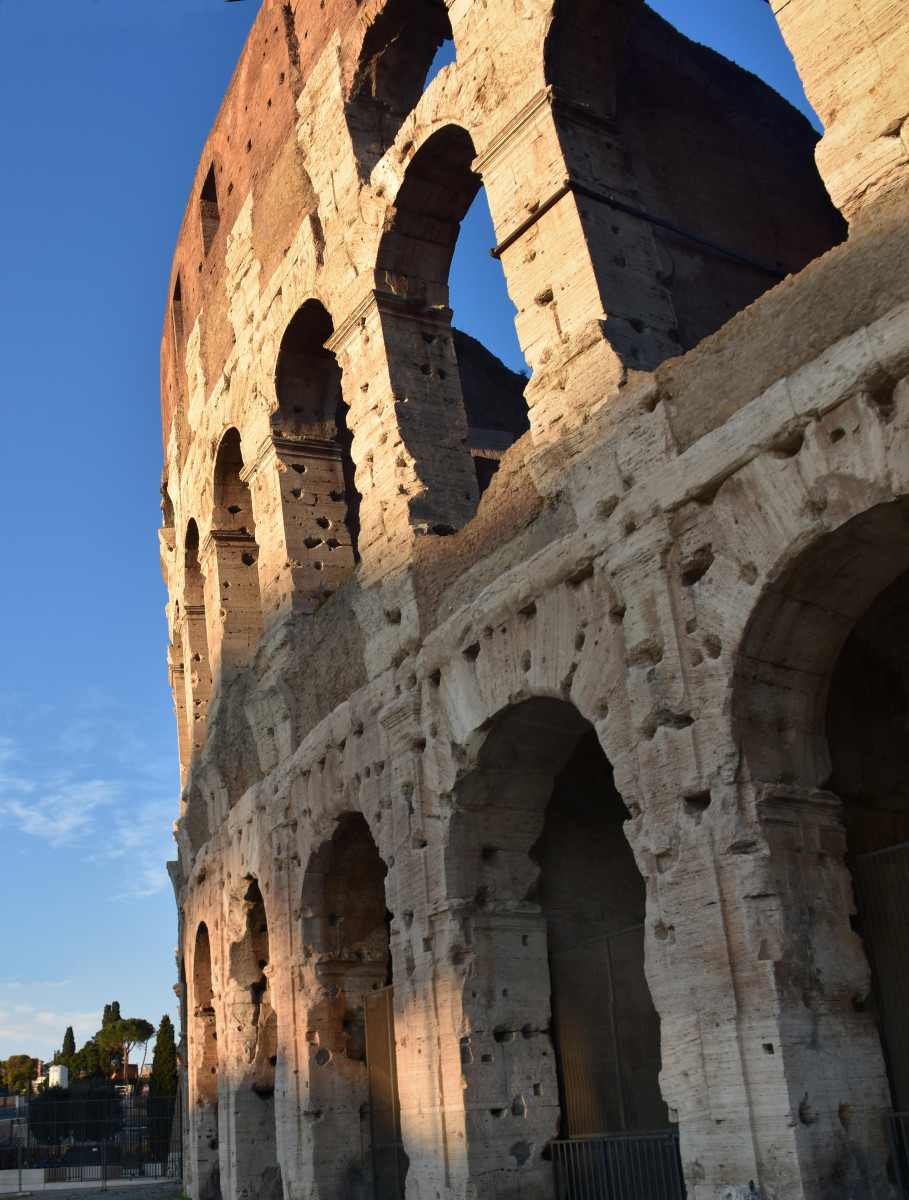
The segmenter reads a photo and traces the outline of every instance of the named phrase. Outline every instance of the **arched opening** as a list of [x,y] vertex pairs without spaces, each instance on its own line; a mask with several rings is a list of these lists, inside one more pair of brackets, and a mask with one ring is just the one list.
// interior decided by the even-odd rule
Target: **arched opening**
[[447,7],[443,0],[389,0],[366,31],[348,102],[348,119],[361,170],[366,178],[394,140],[405,119],[415,107],[425,87],[439,49],[453,38]]
[[[895,1109],[909,1111],[909,736],[909,570],[882,591],[856,623],[845,642],[832,674],[825,716],[825,730],[831,761],[830,788],[842,799],[846,841],[856,881],[859,925],[872,969],[873,990],[868,1005],[880,1033]],[[909,1120],[899,1123],[905,1157]]]
[[[449,848],[450,889],[465,900],[465,940],[469,946],[463,996],[467,1030],[461,1045],[466,1104],[474,1127],[468,1151],[476,1169],[485,1158],[489,1195],[549,1188],[550,1158],[582,1174],[601,1162],[603,1195],[622,1194],[624,1136],[663,1130],[649,1163],[657,1173],[677,1171],[676,1153],[657,1079],[661,1063],[659,1022],[644,976],[645,887],[621,826],[628,816],[593,727],[567,702],[539,697],[506,710],[493,722],[474,767],[459,789]],[[498,1150],[496,1169],[489,1171],[490,1146]],[[564,1195],[578,1195],[569,1179]]]
[[342,373],[334,353],[325,346],[333,331],[331,317],[319,301],[309,300],[295,313],[282,338],[274,377],[279,405],[271,419],[279,458],[289,469],[282,484],[282,501],[288,557],[301,565],[294,585],[315,600],[331,595],[358,560],[360,496],[355,483],[355,469],[351,453],[352,436],[347,426],[347,408],[341,388]]
[[181,283],[179,271],[176,277],[172,295],[171,310],[175,349],[177,356],[181,353],[183,347],[184,335],[183,310]]
[[214,507],[211,540],[215,566],[209,589],[216,583],[217,593],[209,596],[208,612],[210,649],[213,664],[219,654],[220,678],[224,684],[246,668],[262,633],[262,612],[257,561],[259,553],[250,490],[244,478],[240,434],[234,427],[225,432],[219,448],[214,470]]
[[313,1126],[315,1183],[321,1196],[335,1200],[372,1190],[377,1200],[395,1200],[403,1196],[407,1162],[401,1141],[396,1065],[391,957],[389,945],[390,918],[385,897],[386,869],[364,818],[355,812],[340,817],[332,837],[310,858],[303,889],[303,941],[307,950],[310,994],[317,997],[307,1016],[311,1103],[319,1118]]
[[192,1091],[190,1095],[193,1167],[195,1185],[194,1194],[201,1200],[220,1200],[218,1109],[218,1049],[209,932],[203,921],[197,929],[192,966],[193,988],[191,1014],[191,1033]]
[[232,1097],[233,1151],[236,1158],[234,1186],[236,1194],[253,1196],[261,1200],[283,1200],[282,1173],[278,1162],[275,1120],[275,1084],[278,1050],[278,1025],[272,994],[268,923],[263,897],[257,880],[247,876],[242,896],[233,901],[232,924],[242,924],[243,935],[230,946],[230,978],[235,991],[230,1015],[244,1056]]
[[162,528],[166,530],[173,530],[175,517],[173,503],[166,482],[164,482],[160,490],[161,498]]
[[220,222],[220,217],[215,176],[214,163],[212,163],[207,174],[200,193],[200,213],[204,252],[207,256],[218,230]]
[[204,591],[204,580],[199,561],[199,533],[195,519],[188,522],[184,543],[183,646],[183,657],[186,692],[186,708],[188,716],[188,741],[192,762],[205,746],[207,713],[212,691],[212,679],[209,654]]
[[[903,499],[869,509],[813,543],[767,590],[748,624],[736,670],[733,705],[742,760],[741,774],[768,796],[768,834],[784,919],[794,926],[778,1003],[804,1021],[806,1007],[812,1020],[812,1055],[804,1056],[800,1040],[792,1056],[812,1096],[812,1121],[844,1141],[832,1169],[838,1178],[855,1178],[868,1195],[884,1176],[888,1153],[881,1116],[891,1106],[909,1106],[909,1041],[906,1037],[906,981],[909,974],[909,796],[905,784],[909,631],[904,617],[909,588],[909,501]],[[905,1168],[909,1168],[909,1120],[890,1117],[895,1146]],[[889,1097],[880,1050],[882,1044],[889,1076]],[[845,861],[852,867],[855,888],[851,888]],[[822,1081],[811,1085],[814,1070]]]
[[[480,250],[480,237],[488,244],[491,222],[481,189],[482,181],[472,166],[476,153],[468,132],[453,124],[437,130],[413,156],[395,202],[394,219],[381,244],[377,267],[405,283],[407,298],[412,303],[444,314],[450,302],[449,278],[464,219],[471,224],[470,236],[462,242],[457,267],[458,309],[451,318],[471,327],[485,332],[489,326],[489,295],[497,293],[500,307],[509,303],[500,264]],[[527,377],[505,365],[477,339],[456,329],[450,335],[437,329],[430,345],[437,348],[435,356],[424,350],[428,360],[421,369],[427,377],[439,376],[442,387],[451,390],[455,377],[459,383],[468,430],[467,446],[471,454],[480,491],[485,490],[505,450],[530,427],[523,394]],[[516,337],[509,342],[501,328],[495,342],[515,355]],[[498,322],[513,325],[513,312]]]

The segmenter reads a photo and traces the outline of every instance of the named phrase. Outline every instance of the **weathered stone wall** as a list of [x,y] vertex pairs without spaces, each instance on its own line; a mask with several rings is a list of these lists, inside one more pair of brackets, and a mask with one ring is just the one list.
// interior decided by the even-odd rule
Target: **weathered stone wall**
[[[196,1200],[400,1195],[393,1168],[412,1197],[552,1196],[551,1139],[587,1132],[573,1098],[565,1003],[584,941],[634,934],[612,990],[647,976],[621,1071],[640,1074],[637,1111],[627,1096],[591,1117],[630,1129],[677,1121],[688,1196],[702,1200],[753,1180],[766,1200],[891,1197],[883,1113],[891,1104],[845,857],[905,837],[903,572],[909,569],[909,209],[896,177],[867,196],[846,242],[806,265],[839,237],[837,220],[810,174],[811,137],[794,116],[760,125],[782,102],[628,3],[505,6],[411,0],[323,6],[265,1],[201,161],[179,243],[161,357],[166,459],[162,560],[170,594],[171,658],[184,784],[173,874],[180,912],[188,1098],[187,1190]],[[450,327],[446,276],[460,221],[479,185],[485,186],[530,376],[526,427],[512,376]],[[381,1053],[369,1045],[370,996],[394,983],[394,1050],[402,1155],[382,1159],[376,1099]],[[705,237],[798,273],[764,293],[772,278],[640,216],[694,225],[688,196],[714,155],[735,187],[711,186]],[[790,5],[798,64],[823,58],[804,4]],[[451,32],[458,59],[421,90],[436,45]],[[769,180],[761,221],[740,188],[749,168]],[[687,145],[681,193],[660,174]],[[859,688],[877,705],[854,711]]]

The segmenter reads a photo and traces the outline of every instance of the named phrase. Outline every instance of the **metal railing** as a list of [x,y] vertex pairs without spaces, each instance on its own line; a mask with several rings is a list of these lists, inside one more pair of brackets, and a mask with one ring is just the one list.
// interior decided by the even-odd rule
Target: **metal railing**
[[900,1200],[909,1200],[909,1112],[891,1112],[886,1114],[887,1126],[893,1165]]
[[0,1193],[72,1183],[105,1187],[109,1181],[152,1179],[178,1179],[182,1177],[181,1107],[179,1094],[167,1096],[120,1096],[115,1094],[93,1099],[73,1098],[58,1099],[51,1095],[33,1097],[25,1121],[5,1122],[13,1136],[8,1143],[0,1143]]
[[679,1148],[679,1138],[676,1132],[653,1132],[649,1133],[624,1133],[551,1142],[556,1200],[686,1200]]

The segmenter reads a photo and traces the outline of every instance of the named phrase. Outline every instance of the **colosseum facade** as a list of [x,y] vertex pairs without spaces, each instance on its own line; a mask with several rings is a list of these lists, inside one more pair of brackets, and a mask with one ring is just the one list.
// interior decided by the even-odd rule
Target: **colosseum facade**
[[[165,453],[161,541],[183,788],[172,873],[179,911],[187,1192],[195,1200],[666,1200],[883,1200],[905,1195],[909,1096],[909,235],[909,37],[902,0],[771,0],[825,135],[754,78],[679,34],[634,0],[264,0],[196,173],[174,260],[161,357]],[[452,323],[447,277],[461,222],[484,188],[529,377],[516,375]]]

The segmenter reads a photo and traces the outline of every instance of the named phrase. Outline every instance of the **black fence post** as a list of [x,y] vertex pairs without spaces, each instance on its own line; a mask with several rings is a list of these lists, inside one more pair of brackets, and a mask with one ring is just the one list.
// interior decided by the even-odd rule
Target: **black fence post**
[[18,1182],[18,1192],[22,1193],[22,1146],[20,1141],[17,1145],[17,1160]]

